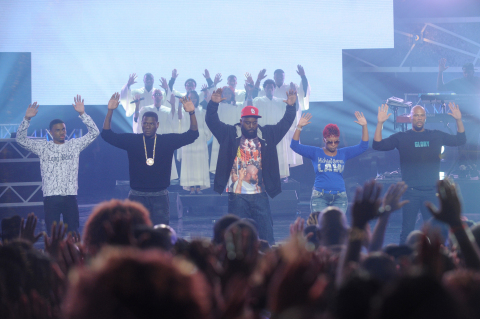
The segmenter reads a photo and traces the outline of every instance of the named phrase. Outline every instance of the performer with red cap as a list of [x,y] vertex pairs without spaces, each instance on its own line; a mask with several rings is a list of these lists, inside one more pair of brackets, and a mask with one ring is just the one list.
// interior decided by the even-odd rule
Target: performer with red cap
[[273,198],[281,192],[280,176],[277,150],[276,146],[286,134],[295,119],[297,94],[295,90],[291,90],[287,93],[286,108],[283,118],[275,125],[258,126],[258,120],[261,116],[257,107],[251,106],[244,107],[241,112],[240,123],[231,126],[220,121],[218,114],[218,104],[226,99],[222,97],[222,89],[218,89],[213,94],[207,107],[206,122],[209,128],[220,144],[214,184],[214,190],[220,194],[226,190],[229,196],[228,207],[229,212],[243,218],[250,218],[256,222],[260,238],[274,245],[273,228],[273,223],[267,194]]

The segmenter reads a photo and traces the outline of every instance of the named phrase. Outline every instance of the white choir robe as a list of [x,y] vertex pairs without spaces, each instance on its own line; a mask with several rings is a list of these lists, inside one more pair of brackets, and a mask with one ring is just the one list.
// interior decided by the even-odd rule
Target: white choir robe
[[[309,109],[310,86],[308,83],[307,92],[304,91],[303,86],[303,79],[299,85],[295,85],[297,91],[298,97],[298,104],[299,108],[296,115],[296,118],[287,134],[286,133],[286,138],[291,141],[295,132],[299,119],[301,118],[302,112]],[[287,153],[288,157],[288,162],[291,168],[292,167],[298,166],[303,164],[303,157],[292,150],[290,148]],[[286,94],[290,89],[290,85],[285,84],[280,87],[275,88],[273,96],[281,99],[285,101],[287,96]],[[265,96],[265,91],[261,90],[258,95],[260,97]]]
[[[240,104],[236,105],[228,104],[223,102],[219,104],[218,111],[219,120],[226,124],[230,125],[234,125],[240,122],[241,111],[244,105]],[[210,159],[210,172],[215,174],[218,157],[219,149],[219,144],[217,138],[213,137],[212,145],[212,149]]]
[[[198,125],[199,137],[192,143],[184,146],[177,151],[177,158],[181,158],[181,164],[180,185],[186,190],[190,190],[190,187],[198,187],[202,190],[210,187],[209,165],[208,150],[208,142],[212,136],[211,132],[208,128],[205,121],[206,111],[200,106],[194,110]],[[182,109],[181,129],[180,133],[188,131],[190,127],[190,115]]]
[[[153,104],[142,108],[139,112],[139,116],[137,122],[134,121],[134,126],[138,134],[143,134],[142,124],[142,120],[144,112],[153,112],[157,114],[158,118],[159,126],[156,133],[161,134],[178,133],[176,129],[176,123],[174,122],[174,118],[171,113],[171,108],[162,105],[160,108],[156,108]],[[174,158],[172,156],[172,165],[170,181],[178,178],[178,174]],[[156,149],[156,152],[163,152],[159,149]]]
[[245,102],[246,92],[245,90],[241,90],[235,89],[235,100],[237,105],[241,105]]
[[[126,84],[120,91],[120,102],[125,110],[126,114],[126,118],[132,116],[135,112],[136,103],[131,103],[137,94],[141,96],[144,100],[140,101],[139,108],[140,109],[145,106],[154,105],[154,100],[152,96],[153,87],[152,90],[148,91],[144,88],[136,89],[131,90]],[[137,125],[132,118],[132,124],[133,132],[137,134]]]
[[[283,117],[285,113],[286,109],[286,104],[282,99],[274,97],[271,100],[265,96],[261,97],[258,97],[253,100],[253,105],[259,109],[259,115],[263,117],[258,119],[258,124],[262,126],[269,125],[274,125],[278,123]],[[290,176],[289,170],[288,153],[291,151],[290,147],[291,137],[289,140],[287,134],[277,145],[277,150],[280,174],[280,178],[284,178]]]

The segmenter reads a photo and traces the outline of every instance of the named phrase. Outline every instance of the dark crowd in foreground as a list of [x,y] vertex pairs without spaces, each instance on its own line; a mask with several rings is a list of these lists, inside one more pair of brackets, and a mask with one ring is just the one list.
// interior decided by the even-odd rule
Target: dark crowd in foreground
[[[148,212],[141,204],[130,201],[111,200],[97,205],[89,217],[82,235],[70,233],[63,223],[52,225],[51,237],[35,231],[37,217],[32,214],[21,220],[18,234],[2,234],[4,239],[0,247],[0,318],[132,319],[137,318],[339,318],[480,318],[480,225],[473,225],[463,218],[457,187],[447,179],[437,183],[438,204],[425,203],[435,218],[410,234],[405,245],[382,245],[389,217],[406,204],[401,198],[407,187],[404,183],[393,184],[381,198],[381,186],[372,180],[357,191],[349,212],[351,225],[347,224],[345,214],[335,207],[329,207],[311,216],[306,222],[299,218],[290,227],[290,237],[273,248],[258,238],[255,222],[227,214],[216,222],[213,228],[213,239],[198,238],[189,241],[177,237],[174,230],[164,225],[153,226]],[[35,249],[33,244],[44,236],[45,250]]]

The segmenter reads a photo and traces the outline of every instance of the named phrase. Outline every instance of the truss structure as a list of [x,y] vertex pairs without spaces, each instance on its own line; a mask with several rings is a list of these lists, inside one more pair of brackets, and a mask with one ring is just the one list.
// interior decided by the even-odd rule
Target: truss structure
[[[2,201],[2,197],[6,197],[5,196],[9,190],[18,196],[19,202],[0,203],[0,208],[7,207],[16,207],[35,206],[39,206],[43,205],[43,202],[36,202],[31,200],[40,190],[41,192],[42,182],[19,182],[17,183],[0,183],[0,201]],[[31,186],[35,186],[32,191],[28,191],[27,195],[22,196],[19,192],[19,188],[26,187],[26,186],[32,188]]]

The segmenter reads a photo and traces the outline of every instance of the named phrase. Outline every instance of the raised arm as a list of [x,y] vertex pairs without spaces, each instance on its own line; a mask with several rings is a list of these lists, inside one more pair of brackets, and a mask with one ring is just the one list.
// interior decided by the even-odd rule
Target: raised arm
[[108,130],[112,129],[111,128],[111,122],[113,114],[113,112],[118,106],[120,102],[119,101],[120,97],[119,93],[114,93],[108,103],[108,109],[106,117],[104,121],[103,129]]
[[362,112],[355,111],[355,116],[357,119],[358,120],[354,122],[362,126],[362,141],[367,141],[369,140],[368,129],[367,121]]
[[24,148],[38,155],[40,141],[35,141],[27,137],[27,132],[31,118],[35,117],[38,112],[39,105],[35,102],[29,105],[26,111],[24,119],[18,128],[16,138],[16,142]]
[[126,116],[129,117],[134,113],[134,109],[130,103],[132,99],[131,94],[131,85],[132,85],[138,82],[136,82],[137,77],[136,73],[129,74],[129,78],[127,82],[120,92],[120,96],[119,103],[121,103],[126,112]]
[[471,269],[480,270],[480,251],[470,230],[470,229],[463,224],[461,218],[461,204],[455,184],[448,179],[437,181],[437,187],[440,204],[440,208],[438,210],[430,201],[425,204],[435,218],[449,225],[451,231],[457,240],[459,246],[464,257],[466,266]]
[[297,141],[299,140],[302,129],[307,125],[311,123],[310,121],[312,117],[313,116],[309,113],[305,113],[307,114],[302,114],[302,117],[300,118],[295,131],[293,138],[293,140]]
[[99,134],[99,130],[93,120],[85,112],[84,101],[79,94],[74,98],[74,102],[72,105],[79,114],[79,116],[84,124],[88,127],[88,133],[80,138],[72,140],[76,143],[80,144],[80,149],[82,150],[84,149],[97,138]]
[[286,110],[284,115],[282,119],[275,125],[273,125],[274,129],[274,144],[278,144],[289,130],[292,125],[294,121],[296,116],[297,92],[291,89],[286,93],[287,99],[282,101],[286,104]]
[[459,106],[454,103],[450,102],[449,101],[449,105],[450,113],[447,113],[450,115],[456,120],[457,130],[458,133],[464,133],[465,131],[464,125],[462,119],[462,115],[459,109]]
[[176,69],[173,69],[172,72],[172,76],[168,83],[168,85],[170,89],[171,92],[173,92],[173,86],[179,74],[178,74]]
[[180,100],[180,101],[186,113],[189,113],[190,117],[190,127],[189,129],[193,131],[198,131],[198,126],[195,114],[195,107],[193,103],[190,98],[184,97]]
[[384,122],[388,119],[391,114],[392,113],[388,113],[388,105],[386,104],[382,104],[378,109],[377,120],[377,124],[374,136],[374,141],[378,142],[382,141],[382,131]]
[[302,83],[303,93],[304,91],[304,98],[307,94],[308,90],[308,80],[307,80],[303,66],[299,65],[297,65],[298,71],[297,69],[297,74],[301,77]]
[[217,139],[218,141],[222,140],[221,138],[224,133],[225,135],[228,125],[220,121],[218,114],[218,106],[220,102],[221,102],[227,99],[222,97],[223,89],[219,88],[212,93],[210,101],[207,106],[207,111],[205,120],[208,127],[212,133]]
[[446,65],[446,60],[447,59],[443,58],[439,60],[439,70],[437,78],[437,90],[441,91],[445,91],[446,90],[445,85],[443,81],[443,72],[448,68]]

